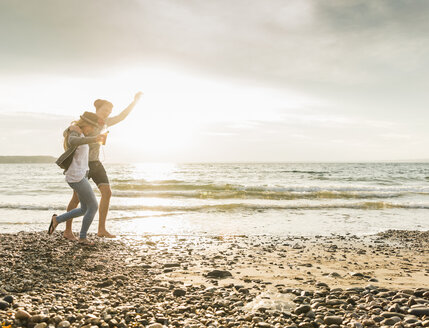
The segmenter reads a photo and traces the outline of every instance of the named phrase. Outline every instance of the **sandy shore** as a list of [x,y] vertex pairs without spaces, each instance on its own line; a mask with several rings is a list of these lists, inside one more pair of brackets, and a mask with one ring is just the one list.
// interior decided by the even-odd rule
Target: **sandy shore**
[[299,327],[306,328],[351,326],[356,328],[378,326],[413,327],[429,327],[429,232],[389,231],[375,236],[286,237],[256,236],[161,236],[123,237],[118,240],[99,240],[95,246],[80,246],[62,239],[59,232],[50,237],[43,233],[2,234],[0,262],[0,322],[4,326],[21,327],[154,327]]

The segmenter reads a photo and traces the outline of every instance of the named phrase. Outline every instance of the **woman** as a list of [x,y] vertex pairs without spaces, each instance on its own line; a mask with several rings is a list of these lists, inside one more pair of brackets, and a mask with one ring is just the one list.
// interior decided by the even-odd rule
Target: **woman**
[[[95,183],[100,191],[101,196],[99,208],[99,222],[97,236],[111,238],[117,237],[106,230],[106,220],[109,208],[110,200],[112,193],[108,177],[104,167],[99,158],[100,144],[94,143],[89,145],[89,179],[92,179]],[[142,95],[142,92],[138,92],[134,97],[134,101],[118,115],[113,117],[109,117],[113,108],[113,104],[106,100],[98,99],[93,103],[96,110],[96,114],[99,120],[104,126],[100,126],[94,131],[92,135],[98,134],[106,127],[112,126],[120,122],[126,118],[138,102]],[[66,228],[63,234],[64,238],[71,240],[77,240],[72,231],[72,220],[66,222]],[[79,199],[75,191],[68,205],[67,212],[77,207],[79,203]],[[68,130],[80,132],[78,128],[71,126]]]
[[105,135],[100,135],[87,137],[99,128],[98,117],[95,113],[87,112],[80,116],[80,120],[73,123],[81,130],[81,134],[75,131],[70,131],[65,141],[66,147],[76,147],[71,164],[65,172],[65,179],[77,195],[81,204],[81,207],[67,212],[59,216],[53,214],[50,225],[48,230],[48,234],[52,234],[55,230],[58,224],[83,215],[82,227],[81,228],[79,242],[86,244],[93,244],[87,238],[87,232],[97,211],[98,207],[97,201],[94,193],[90,185],[87,176],[88,168],[89,144],[102,143],[105,141]]

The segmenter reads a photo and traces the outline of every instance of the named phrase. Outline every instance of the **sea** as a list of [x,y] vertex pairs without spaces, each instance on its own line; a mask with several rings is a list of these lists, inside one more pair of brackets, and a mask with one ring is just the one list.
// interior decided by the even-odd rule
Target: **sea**
[[[305,236],[348,235],[368,235],[391,229],[416,230],[429,230],[429,163],[214,163],[192,164],[146,163],[142,164],[105,164],[113,192],[107,224],[109,231],[119,235],[273,235],[278,236],[301,235]],[[46,231],[52,215],[63,213],[73,192],[65,181],[62,171],[54,164],[0,164],[0,233],[16,233],[20,231]],[[78,233],[82,218],[76,218],[72,228]],[[98,212],[89,231],[97,232]],[[98,200],[100,195],[92,181]]]

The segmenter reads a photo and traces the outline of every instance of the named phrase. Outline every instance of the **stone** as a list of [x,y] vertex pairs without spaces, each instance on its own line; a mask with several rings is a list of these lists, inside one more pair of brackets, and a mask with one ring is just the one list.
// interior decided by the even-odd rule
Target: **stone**
[[173,296],[178,297],[185,296],[186,294],[186,290],[180,289],[175,289],[173,292]]
[[389,318],[397,316],[396,317],[404,318],[404,315],[400,313],[394,312],[383,312],[380,314],[382,317]]
[[257,323],[256,327],[263,328],[270,328],[274,327],[270,324],[265,322],[261,322]]
[[214,278],[221,278],[232,277],[232,275],[229,271],[223,270],[213,270],[207,274],[207,277]]
[[30,321],[34,323],[39,323],[43,321],[42,318],[43,320],[43,316],[39,314],[31,316]]
[[10,307],[10,304],[9,303],[4,301],[0,301],[0,310],[4,310]]
[[113,285],[113,281],[110,279],[108,279],[100,283],[94,285],[97,287],[100,288],[110,287],[109,286]]
[[298,315],[301,314],[309,312],[311,310],[311,306],[307,304],[303,305],[302,305],[296,308],[294,312]]
[[373,326],[375,325],[375,321],[371,319],[364,319],[362,323],[365,326]]
[[8,295],[4,297],[3,300],[8,303],[11,304],[13,303],[14,299],[12,295]]
[[327,325],[341,325],[343,321],[343,317],[339,316],[325,316],[324,319],[324,323]]
[[43,322],[39,323],[38,323],[33,327],[36,328],[45,328],[47,327],[47,323]]
[[15,313],[15,318],[21,320],[28,320],[32,317],[31,316],[27,311],[20,309]]
[[180,267],[180,263],[167,263],[162,266],[165,268],[169,268]]
[[381,322],[379,323],[382,325],[391,326],[395,325],[397,321],[392,318],[387,318]]
[[69,328],[71,324],[70,323],[69,321],[65,320],[60,322],[59,323],[57,326],[57,328]]
[[413,315],[420,316],[426,315],[427,317],[429,314],[429,308],[427,307],[415,307],[417,308],[412,308],[408,310],[408,313]]
[[149,328],[163,328],[163,325],[159,323],[155,323],[151,324],[148,326],[146,327]]

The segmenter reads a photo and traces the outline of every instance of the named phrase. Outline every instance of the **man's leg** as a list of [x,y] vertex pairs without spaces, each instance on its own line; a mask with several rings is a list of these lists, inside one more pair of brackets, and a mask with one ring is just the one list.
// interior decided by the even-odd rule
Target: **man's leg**
[[106,221],[109,208],[110,200],[112,194],[111,189],[109,184],[102,184],[98,185],[99,191],[100,189],[101,197],[99,207],[99,220],[98,231],[97,235],[100,237],[115,238],[116,236],[109,233],[106,229]]
[[[69,240],[73,240],[71,241],[77,240],[77,237],[73,234],[72,229],[72,223],[73,219],[66,221],[66,228],[64,232],[63,233],[63,237]],[[75,190],[73,193],[73,195],[67,207],[67,212],[71,211],[73,209],[77,208],[77,207],[79,203],[79,199],[77,194]]]

